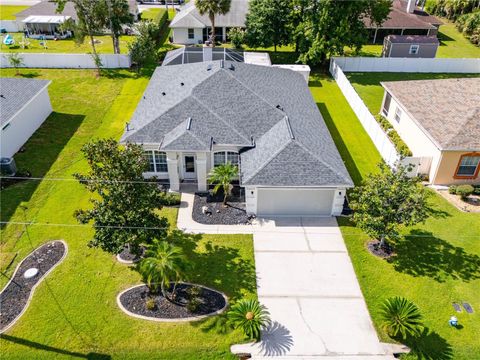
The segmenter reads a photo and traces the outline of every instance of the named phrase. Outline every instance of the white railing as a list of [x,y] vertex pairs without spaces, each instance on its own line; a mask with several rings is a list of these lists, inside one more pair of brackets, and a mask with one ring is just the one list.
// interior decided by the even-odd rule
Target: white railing
[[[19,53],[22,59],[23,63],[22,67],[29,68],[73,68],[92,69],[96,67],[92,57],[90,54],[75,54],[53,53]],[[129,68],[131,65],[131,59],[129,55],[121,54],[100,54],[103,68]],[[11,67],[8,57],[9,53],[0,53],[0,68],[7,68]]]
[[331,63],[335,62],[344,72],[401,72],[424,73],[480,73],[480,58],[388,58],[366,57],[335,57],[331,59]]

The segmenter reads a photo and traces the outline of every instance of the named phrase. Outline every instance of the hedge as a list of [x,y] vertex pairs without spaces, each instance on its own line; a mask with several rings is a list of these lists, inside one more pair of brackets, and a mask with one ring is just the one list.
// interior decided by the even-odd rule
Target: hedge
[[162,9],[160,10],[163,10],[159,12],[155,18],[154,21],[159,27],[162,30],[167,23],[168,19],[168,13],[166,10]]
[[390,123],[385,117],[379,114],[374,117],[385,132],[394,145],[398,153],[403,157],[412,156],[412,152],[404,142]]

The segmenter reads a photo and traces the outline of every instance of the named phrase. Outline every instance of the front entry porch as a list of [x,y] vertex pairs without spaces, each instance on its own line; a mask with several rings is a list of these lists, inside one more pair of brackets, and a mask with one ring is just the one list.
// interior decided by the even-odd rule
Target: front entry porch
[[207,191],[208,160],[207,153],[203,152],[190,153],[184,152],[167,152],[167,161],[168,175],[170,182],[170,189],[173,191],[180,191],[180,187],[182,183],[182,190],[186,189],[184,185],[188,185],[188,191],[198,191],[200,192]]

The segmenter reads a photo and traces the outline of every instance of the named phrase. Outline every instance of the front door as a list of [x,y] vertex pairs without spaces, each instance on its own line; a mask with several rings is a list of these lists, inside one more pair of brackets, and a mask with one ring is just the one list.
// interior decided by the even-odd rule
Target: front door
[[184,178],[187,179],[195,179],[196,177],[195,157],[194,155],[185,155],[184,158]]

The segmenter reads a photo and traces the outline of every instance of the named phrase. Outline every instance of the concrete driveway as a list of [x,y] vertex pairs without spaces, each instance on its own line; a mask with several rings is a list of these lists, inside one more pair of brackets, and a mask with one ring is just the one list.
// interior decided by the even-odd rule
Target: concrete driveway
[[342,237],[335,218],[286,218],[275,220],[276,226],[268,231],[254,231],[255,262],[258,280],[257,287],[260,302],[268,308],[273,322],[269,329],[263,332],[261,343],[251,346],[249,351],[255,360],[265,357],[307,358],[316,357],[342,359],[393,359],[379,341],[368,312]]

